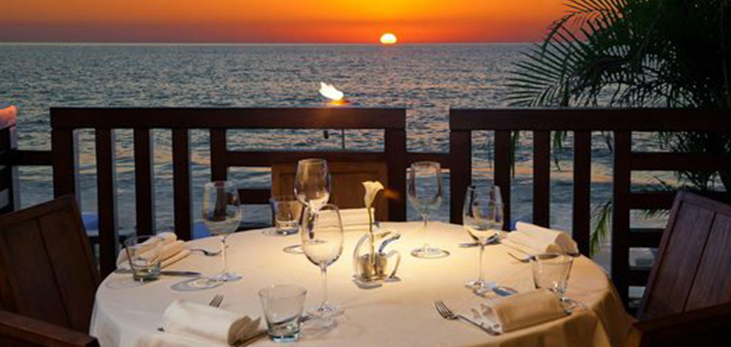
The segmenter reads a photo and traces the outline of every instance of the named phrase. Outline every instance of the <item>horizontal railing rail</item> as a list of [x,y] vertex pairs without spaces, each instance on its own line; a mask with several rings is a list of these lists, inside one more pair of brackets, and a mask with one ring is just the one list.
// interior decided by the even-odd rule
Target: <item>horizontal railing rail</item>
[[[471,162],[471,131],[494,131],[495,184],[502,188],[506,220],[511,221],[511,201],[513,134],[519,131],[533,131],[533,223],[550,227],[551,133],[555,131],[573,132],[573,200],[572,219],[573,235],[581,252],[588,255],[590,250],[591,215],[591,136],[593,131],[612,132],[614,141],[613,146],[612,239],[611,262],[612,278],[622,298],[627,302],[629,285],[644,286],[650,269],[630,268],[629,251],[631,247],[657,247],[663,230],[634,228],[630,227],[630,210],[670,209],[675,192],[635,192],[631,190],[631,174],[636,171],[687,171],[730,170],[731,164],[729,153],[653,153],[632,151],[632,132],[690,132],[731,134],[731,112],[720,110],[670,109],[498,109],[464,110],[450,110],[450,152],[452,172],[451,179],[451,222],[461,223],[462,201],[456,197],[463,196],[472,179]],[[711,193],[714,197],[721,198],[724,193]]]

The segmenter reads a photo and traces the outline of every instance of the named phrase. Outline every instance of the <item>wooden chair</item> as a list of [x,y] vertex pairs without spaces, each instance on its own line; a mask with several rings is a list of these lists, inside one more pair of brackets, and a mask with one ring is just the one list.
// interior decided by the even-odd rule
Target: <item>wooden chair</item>
[[[386,162],[364,162],[360,163],[350,162],[329,162],[328,164],[332,179],[332,195],[329,202],[341,208],[364,208],[363,196],[365,191],[362,185],[362,181],[379,181],[388,188],[388,170]],[[272,166],[272,195],[292,195],[293,191],[296,172],[296,163],[290,164],[276,164]],[[377,199],[375,203],[375,220],[380,221],[389,221],[388,205],[384,199]]]
[[[731,206],[687,192],[679,192],[672,208],[667,226],[663,234],[658,256],[651,273],[638,315],[639,321],[635,324],[630,344],[640,346],[692,345],[731,345],[731,251]],[[700,343],[700,338],[709,339],[708,344]]]
[[95,347],[99,346],[98,341],[94,338],[86,334],[71,330],[38,320],[4,311],[0,311],[0,346],[7,347],[23,347],[42,346],[65,347]]
[[84,332],[88,331],[94,302],[94,295],[99,282],[98,272],[93,262],[93,257],[77,205],[73,196],[66,196],[55,200],[0,217],[0,302],[5,310],[48,322],[62,327]]

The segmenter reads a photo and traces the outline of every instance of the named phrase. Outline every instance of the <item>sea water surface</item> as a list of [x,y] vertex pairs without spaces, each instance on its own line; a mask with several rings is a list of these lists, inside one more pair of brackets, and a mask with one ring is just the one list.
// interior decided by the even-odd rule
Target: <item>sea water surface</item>
[[[343,90],[352,107],[398,107],[407,109],[408,151],[448,152],[448,114],[450,108],[479,108],[506,107],[504,81],[530,44],[475,44],[378,46],[374,45],[196,45],[0,44],[0,103],[16,105],[19,109],[18,129],[20,147],[24,149],[50,149],[49,108],[62,106],[101,107],[289,107],[325,106],[318,93],[319,81],[328,82]],[[237,148],[337,149],[341,144],[340,132],[334,131],[328,140],[320,131],[260,131],[233,131],[229,132],[229,147]],[[134,178],[132,132],[120,129],[117,133],[117,166],[119,221],[123,229],[134,230]],[[172,228],[172,189],[170,131],[155,131],[156,210],[158,231]],[[552,173],[552,226],[567,230],[571,229],[571,141],[569,137],[563,151],[556,151],[557,161]],[[531,220],[531,135],[525,133],[518,153],[513,198],[514,220]],[[594,134],[592,200],[593,206],[600,206],[611,197],[611,154],[601,134]],[[82,210],[89,215],[96,212],[96,198],[93,131],[82,131],[80,145]],[[22,206],[28,206],[52,198],[51,168],[27,168],[20,169]],[[210,179],[207,131],[192,131],[193,197],[201,197],[203,184]],[[479,181],[492,178],[491,133],[475,132],[473,172]],[[347,149],[376,150],[383,148],[382,133],[374,131],[355,131],[344,134]],[[232,169],[230,178],[243,187],[267,187],[270,183],[268,170]],[[269,221],[268,206],[246,208],[244,217],[250,221]],[[448,195],[434,219],[447,221],[450,196]],[[639,136],[635,145],[652,147],[652,136]],[[636,177],[644,183],[652,183],[654,176]],[[419,219],[410,208],[409,219]],[[195,201],[194,211],[198,211],[201,202]]]

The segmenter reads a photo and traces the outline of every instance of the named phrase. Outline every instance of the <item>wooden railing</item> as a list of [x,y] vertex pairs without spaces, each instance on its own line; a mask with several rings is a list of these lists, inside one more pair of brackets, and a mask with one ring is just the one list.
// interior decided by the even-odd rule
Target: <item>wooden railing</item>
[[[99,226],[100,262],[102,273],[106,274],[114,269],[117,245],[114,129],[133,129],[136,191],[137,234],[150,234],[154,229],[152,162],[150,129],[172,129],[173,190],[174,196],[174,226],[180,238],[189,240],[192,230],[191,208],[190,129],[206,129],[210,131],[211,176],[214,180],[226,179],[229,167],[267,167],[279,163],[293,163],[302,158],[321,157],[333,161],[381,161],[387,163],[389,188],[401,193],[395,198],[389,200],[389,215],[392,220],[406,220],[405,173],[407,164],[405,126],[405,109],[324,108],[280,108],[260,109],[248,108],[226,109],[164,108],[147,109],[141,108],[126,109],[54,108],[51,112],[54,178],[54,196],[76,193],[76,148],[75,131],[79,129],[91,129],[95,130]],[[384,133],[384,150],[380,152],[336,151],[235,151],[228,148],[226,135],[227,129],[382,129]],[[243,189],[242,196],[245,203],[267,203],[271,193],[266,189]]]
[[[100,266],[108,272],[114,266],[113,252],[117,248],[114,164],[114,129],[134,129],[137,230],[140,234],[153,233],[155,221],[151,157],[152,145],[150,129],[172,129],[175,227],[185,239],[191,235],[189,129],[210,129],[212,179],[226,179],[228,168],[240,166],[263,166],[292,161],[309,156],[318,156],[336,160],[382,159],[388,162],[390,186],[404,191],[406,166],[417,160],[434,160],[451,169],[451,190],[450,221],[461,224],[462,197],[472,178],[472,131],[494,131],[495,170],[494,179],[499,186],[508,188],[512,185],[511,164],[512,132],[533,131],[533,223],[550,227],[551,131],[573,131],[574,151],[572,231],[581,251],[588,255],[591,225],[591,134],[596,131],[611,132],[614,138],[612,260],[612,277],[622,298],[627,299],[629,285],[644,286],[648,275],[648,269],[630,268],[629,249],[636,247],[657,247],[662,230],[630,228],[630,210],[669,209],[674,192],[639,192],[631,190],[631,176],[634,171],[710,170],[729,169],[731,158],[720,154],[647,153],[632,151],[632,133],[657,131],[731,133],[731,115],[724,111],[681,110],[591,109],[518,109],[452,110],[450,114],[450,154],[405,153],[405,110],[399,109],[164,109],[111,109],[61,108],[52,110],[52,151],[16,150],[11,135],[14,125],[0,131],[0,184],[13,202],[15,180],[3,174],[21,165],[54,165],[54,192],[56,196],[76,192],[76,129],[95,129],[98,187],[99,219]],[[230,150],[226,143],[226,129],[384,129],[385,152],[262,152]],[[269,196],[269,190],[243,190],[246,203],[264,203]],[[391,220],[405,220],[405,200],[390,201]],[[506,217],[510,217],[510,189],[503,189]]]
[[630,228],[630,210],[670,209],[675,192],[649,193],[631,191],[631,175],[633,171],[690,171],[731,169],[731,157],[720,154],[633,152],[632,145],[632,132],[690,132],[731,133],[731,114],[726,111],[640,109],[491,109],[487,110],[454,110],[450,111],[451,204],[451,222],[461,223],[462,202],[458,197],[462,197],[471,181],[471,132],[479,130],[494,131],[495,170],[494,183],[502,188],[506,220],[510,220],[512,134],[517,131],[533,131],[533,223],[550,227],[550,177],[551,131],[573,131],[574,188],[573,197],[573,237],[577,242],[582,253],[589,255],[591,224],[591,133],[595,131],[612,132],[614,140],[613,151],[613,203],[611,265],[612,278],[622,298],[627,302],[629,285],[645,286],[650,269],[630,269],[629,254],[630,247],[658,247],[662,229],[653,230]]

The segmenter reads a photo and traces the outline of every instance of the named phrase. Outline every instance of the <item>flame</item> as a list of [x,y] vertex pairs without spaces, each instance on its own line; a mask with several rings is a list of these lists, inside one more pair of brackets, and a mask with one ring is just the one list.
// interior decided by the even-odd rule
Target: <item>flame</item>
[[321,81],[320,86],[319,93],[326,98],[334,102],[339,102],[344,101],[344,93],[334,87],[333,85],[322,82]]

